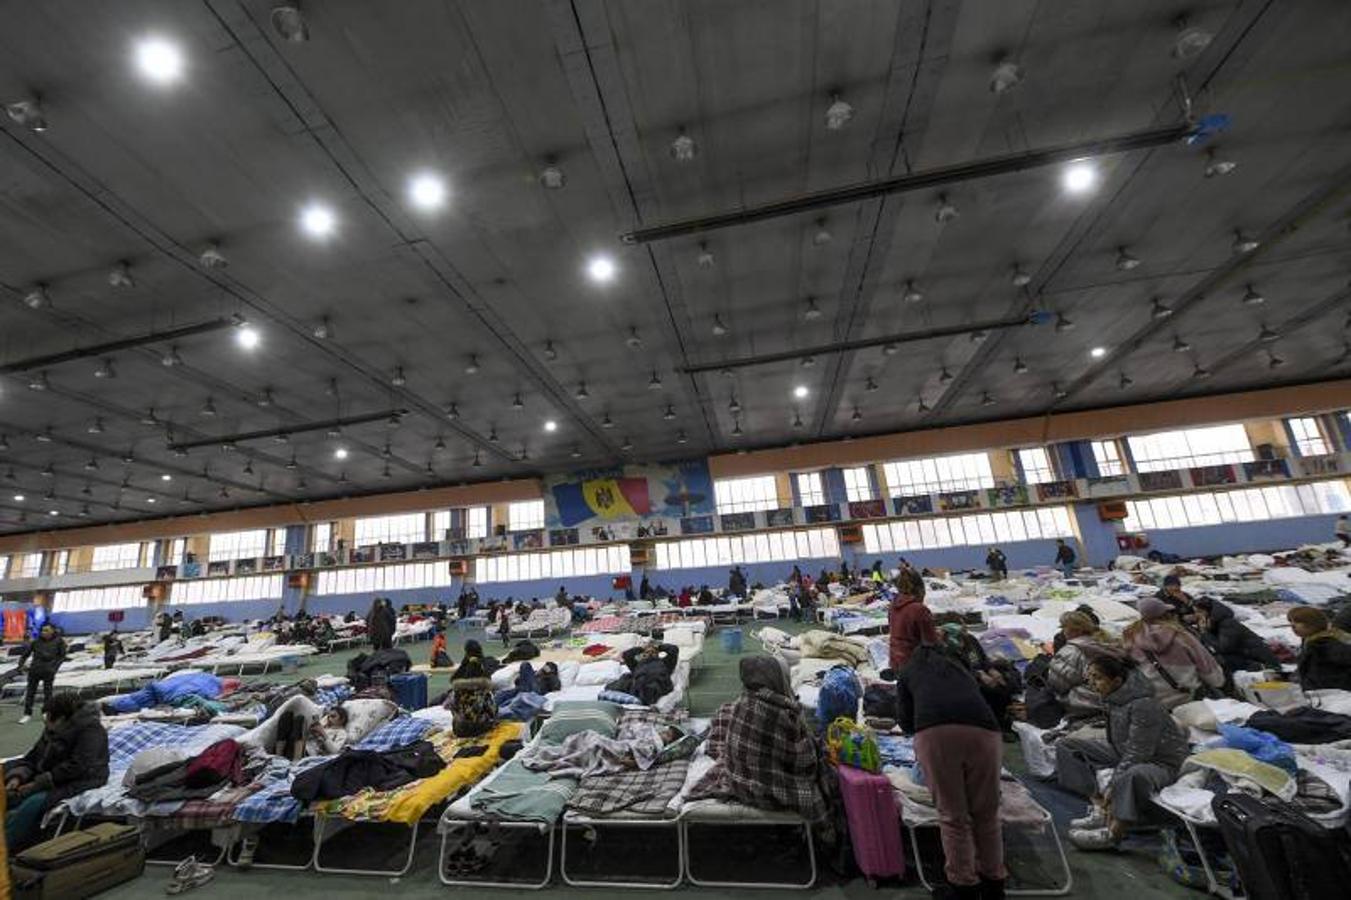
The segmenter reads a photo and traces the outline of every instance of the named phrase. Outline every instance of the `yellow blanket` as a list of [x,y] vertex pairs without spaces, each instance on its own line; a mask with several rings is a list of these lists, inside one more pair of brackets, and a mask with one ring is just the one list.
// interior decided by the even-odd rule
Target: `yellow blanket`
[[[317,803],[313,807],[316,816],[339,817],[355,821],[395,822],[412,826],[433,806],[482,780],[499,763],[502,745],[507,741],[524,738],[524,725],[516,722],[502,722],[489,734],[475,738],[456,738],[450,730],[433,731],[426,737],[447,764],[437,775],[418,780],[389,791],[378,791],[368,788],[347,797]],[[488,748],[480,755],[455,759],[455,754],[465,747],[486,744]]]

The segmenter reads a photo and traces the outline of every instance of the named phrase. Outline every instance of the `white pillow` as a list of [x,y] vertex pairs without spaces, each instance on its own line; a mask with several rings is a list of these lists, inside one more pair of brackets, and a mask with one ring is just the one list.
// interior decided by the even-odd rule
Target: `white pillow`
[[576,661],[567,661],[562,663],[558,664],[558,670],[561,688],[566,688],[572,686],[576,682],[581,664]]
[[399,709],[394,703],[382,699],[362,698],[344,701],[341,705],[348,714],[348,721],[345,729],[349,744],[356,743],[373,731],[376,727],[393,718]]
[[518,674],[520,666],[519,662],[514,662],[504,666],[492,673],[491,680],[492,684],[495,689],[507,689],[512,687]]
[[620,662],[615,660],[607,660],[581,665],[572,686],[604,685],[616,679],[623,673],[623,668]]

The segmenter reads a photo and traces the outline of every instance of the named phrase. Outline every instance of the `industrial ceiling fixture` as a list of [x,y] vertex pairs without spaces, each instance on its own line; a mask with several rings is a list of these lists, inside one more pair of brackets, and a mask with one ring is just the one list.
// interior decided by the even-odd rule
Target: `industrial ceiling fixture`
[[270,20],[272,27],[283,40],[293,43],[301,43],[309,40],[309,31],[305,16],[301,10],[299,0],[292,0],[292,2],[280,3],[274,6],[271,11]]
[[38,443],[52,443],[53,441],[52,428],[49,426],[42,431],[34,435],[34,440]]
[[30,308],[36,310],[50,306],[50,298],[48,290],[48,285],[44,283],[36,283],[24,296],[23,301]]
[[539,183],[545,188],[551,190],[557,190],[563,188],[566,184],[566,177],[563,171],[558,165],[555,157],[551,156],[545,158],[543,167],[538,174]]
[[672,142],[669,148],[670,155],[677,161],[683,163],[692,161],[696,157],[698,150],[696,142],[682,127],[677,136]]
[[259,345],[261,338],[259,332],[249,324],[241,320],[236,331],[236,341],[243,349],[250,350],[255,348]]
[[271,388],[264,388],[255,401],[256,405],[260,408],[270,408],[274,403],[274,396]]
[[668,404],[663,412],[662,417],[665,420],[672,420],[676,418],[676,413],[673,404]]
[[389,463],[385,463],[382,469],[381,474],[382,479],[389,479],[392,477],[392,473],[391,468]]
[[400,411],[393,411],[386,420],[386,426],[392,430],[401,426],[403,413]]
[[1264,343],[1270,343],[1279,339],[1279,333],[1273,330],[1264,324],[1261,329],[1258,336],[1258,340]]
[[605,429],[612,429],[615,423],[607,411],[603,416],[601,423],[601,427]]
[[730,435],[735,438],[739,438],[743,436],[743,431],[738,417],[734,421],[734,427]]
[[1095,359],[1101,358],[1106,355],[1107,349],[1102,346],[1096,346],[1090,349],[1090,356]]
[[349,458],[350,454],[347,448],[343,446],[338,446],[333,453],[334,458],[341,461]]
[[1205,153],[1206,164],[1203,171],[1206,178],[1221,177],[1230,174],[1236,170],[1238,166],[1237,162],[1219,156],[1216,147],[1209,147]]
[[858,406],[854,406],[851,417],[851,421],[855,423],[860,422],[863,417],[860,409]]
[[286,470],[296,470],[298,467],[298,461],[294,451],[285,466]]
[[49,462],[40,472],[40,476],[46,478],[55,478],[55,473],[53,465]]
[[1069,396],[1069,392],[1057,381],[1053,381],[1051,386],[1053,395],[1057,400],[1065,399]]
[[1286,361],[1272,350],[1268,350],[1268,367],[1273,370],[1281,367],[1285,365]]
[[711,330],[713,335],[719,337],[725,336],[728,332],[728,329],[722,321],[719,315],[715,314]]
[[309,236],[316,239],[324,239],[332,235],[336,228],[337,222],[336,216],[329,207],[316,201],[312,201],[301,210],[299,218],[300,227]]
[[622,452],[628,452],[632,451],[634,445],[629,437],[625,436],[622,441],[620,448]]
[[491,443],[499,443],[499,438],[495,425],[492,425],[487,439]]
[[213,400],[209,395],[200,411],[200,415],[207,417],[212,417],[216,415],[216,409]]
[[31,376],[27,385],[30,390],[37,391],[44,391],[48,389],[49,385],[46,373],[40,371]]
[[117,377],[111,359],[102,359],[93,374],[96,379],[111,379]]
[[1242,301],[1244,305],[1255,305],[1262,304],[1265,299],[1263,295],[1257,291],[1251,283],[1246,286]]
[[28,128],[36,133],[41,133],[47,130],[48,124],[44,114],[40,100],[34,97],[19,100],[6,105],[5,110],[10,119],[17,124]]
[[804,427],[804,423],[802,419],[799,411],[795,409],[792,425],[793,429],[800,429]]
[[473,457],[471,465],[475,468],[480,468],[483,464],[481,458],[480,451],[476,450]]
[[728,411],[734,416],[741,412],[742,407],[735,394],[733,394],[728,405]]
[[543,352],[544,357],[547,361],[552,362],[558,360],[558,353],[552,340],[546,340]]
[[412,176],[409,180],[407,188],[408,199],[411,204],[419,209],[426,211],[432,211],[438,209],[444,205],[447,192],[444,180],[437,174],[429,172],[421,172]]
[[467,375],[476,375],[480,370],[478,358],[476,354],[470,354],[464,369],[464,373]]
[[647,386],[649,390],[660,390],[662,387],[662,381],[656,370],[653,370]]
[[916,303],[921,302],[924,298],[924,293],[917,288],[912,280],[907,280],[902,295],[902,300],[907,303]]
[[815,223],[816,229],[812,237],[812,245],[820,247],[826,245],[832,240],[832,235],[827,226],[827,220],[823,217],[817,219]]
[[805,309],[803,314],[803,318],[808,321],[814,321],[821,318],[822,313],[813,297],[808,297],[805,302]]
[[1152,299],[1150,312],[1153,319],[1158,320],[1166,318],[1173,314],[1173,309],[1169,306],[1163,303],[1157,296]]
[[99,469],[99,464],[96,458],[90,457],[84,465],[84,469],[88,471],[95,471]]
[[575,460],[575,459],[579,459],[582,457],[582,453],[578,445],[574,443],[570,451],[570,457]]
[[1190,24],[1186,16],[1179,16],[1174,23],[1177,32],[1171,48],[1171,55],[1178,60],[1189,60],[1199,55],[1209,46],[1215,36],[1210,32]]
[[1132,386],[1133,380],[1126,372],[1122,371],[1119,378],[1118,385],[1120,389],[1126,389]]
[[1027,373],[1028,367],[1021,357],[1016,357],[1014,362],[1013,369],[1014,374],[1018,374],[1019,375]]
[[164,353],[161,358],[161,363],[163,367],[170,368],[182,365],[182,360],[175,346],[170,346]]
[[887,356],[895,355],[899,350],[899,345],[893,342],[888,342],[882,346],[882,353]]
[[446,450],[447,446],[443,438],[438,435],[433,447],[433,452],[442,452]]
[[1141,260],[1129,252],[1125,246],[1118,246],[1115,262],[1116,269],[1120,271],[1130,271],[1136,268],[1141,264]]
[[1016,287],[1025,287],[1031,282],[1032,276],[1019,264],[1015,263],[1012,269],[1010,280],[1011,284]]
[[139,41],[135,47],[135,61],[138,69],[146,79],[160,85],[167,85],[176,81],[181,77],[184,67],[184,60],[181,49],[173,42],[161,36],[150,36]]
[[988,338],[988,332],[982,329],[977,329],[969,332],[969,341],[973,344],[983,343]]
[[643,345],[642,339],[639,335],[636,327],[631,326],[628,335],[625,340],[626,346],[631,349],[635,350],[640,349]]
[[938,224],[945,224],[953,220],[958,217],[959,212],[956,206],[950,202],[945,194],[938,195],[938,201],[935,209],[934,218]]
[[1191,347],[1190,343],[1186,341],[1179,335],[1175,335],[1174,341],[1172,346],[1173,352],[1184,353],[1190,351]]
[[551,433],[556,431],[558,427],[557,421],[550,419],[544,422],[543,427],[545,431]]
[[825,112],[825,127],[831,131],[838,131],[847,126],[854,116],[855,111],[853,106],[841,98],[837,92],[831,95],[831,102]]
[[813,355],[808,355],[803,357],[800,364],[802,368],[810,368],[815,367],[816,361]]
[[994,68],[989,83],[989,91],[997,95],[1001,95],[1017,86],[1023,80],[1023,73],[1021,67],[1009,59],[1002,59]]
[[1203,380],[1209,378],[1212,374],[1210,370],[1197,363],[1194,368],[1192,375],[1193,379]]
[[685,431],[682,429],[678,431],[676,438],[676,443],[680,445],[687,443],[687,437]]
[[1057,313],[1055,320],[1055,331],[1059,333],[1064,333],[1073,330],[1075,326],[1072,321],[1061,313]]
[[944,366],[940,369],[940,374],[938,379],[941,384],[945,384],[949,383],[953,380],[953,376],[947,368]]
[[390,443],[386,441],[381,450],[380,456],[384,459],[388,459],[392,458],[392,448]]
[[457,404],[454,402],[450,402],[445,409],[446,418],[453,421],[459,418],[459,413]]
[[204,268],[211,269],[225,269],[228,265],[228,260],[221,250],[218,244],[213,242],[206,245],[199,255],[199,262]]
[[252,476],[254,473],[253,460],[248,458],[242,470],[242,474],[246,476]]
[[1079,194],[1089,191],[1097,182],[1097,171],[1093,163],[1085,159],[1080,159],[1071,162],[1065,169],[1062,175],[1062,185],[1069,192]]
[[918,398],[917,407],[917,412],[922,413],[930,412],[931,408],[926,402],[922,395]]
[[520,391],[514,394],[512,402],[512,408],[519,411],[524,409],[524,403]]
[[104,425],[101,417],[96,417],[87,428],[87,433],[92,434],[102,434],[104,431]]
[[705,269],[711,269],[715,264],[715,258],[707,242],[699,242],[699,251],[696,260],[698,267]]
[[130,262],[123,260],[116,263],[109,272],[107,279],[109,286],[116,288],[134,288],[136,283],[131,271]]
[[142,426],[153,427],[158,426],[159,422],[155,411],[153,407],[149,407],[144,414],[140,417],[139,422]]
[[588,262],[587,271],[592,281],[599,283],[608,283],[614,279],[617,271],[615,263],[607,256],[600,255],[592,257]]
[[395,387],[403,387],[408,383],[402,365],[395,367],[394,372],[391,378],[391,384]]
[[988,392],[982,392],[981,404],[984,406],[993,406],[996,402],[995,398]]
[[865,391],[870,392],[875,392],[880,389],[877,383],[870,375],[865,382]]
[[1240,229],[1234,231],[1234,240],[1232,244],[1232,250],[1236,255],[1240,255],[1253,252],[1260,246],[1260,241],[1252,236],[1247,235]]
[[312,333],[313,337],[319,340],[329,340],[333,335],[333,331],[331,322],[328,316],[323,316],[319,323],[314,326]]

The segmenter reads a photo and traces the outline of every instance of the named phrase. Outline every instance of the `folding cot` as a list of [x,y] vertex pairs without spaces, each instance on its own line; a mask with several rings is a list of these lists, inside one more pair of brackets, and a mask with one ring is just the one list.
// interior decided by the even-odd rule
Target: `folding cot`
[[[799,814],[787,811],[762,809],[722,800],[701,799],[685,802],[680,811],[679,822],[681,835],[680,844],[684,862],[684,876],[691,884],[703,887],[809,889],[815,885],[817,873],[811,824]],[[776,882],[724,881],[698,878],[695,873],[691,832],[695,826],[726,828],[741,827],[780,827],[803,831],[805,842],[805,858],[810,862],[807,880],[800,882]]]

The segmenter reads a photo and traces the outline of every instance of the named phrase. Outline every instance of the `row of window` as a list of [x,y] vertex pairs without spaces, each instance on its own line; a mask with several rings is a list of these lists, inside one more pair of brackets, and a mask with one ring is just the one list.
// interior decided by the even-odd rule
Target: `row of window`
[[476,558],[474,565],[475,581],[480,584],[537,580],[561,580],[573,577],[626,573],[631,570],[631,557],[628,545],[612,545],[605,547],[553,551],[542,553],[512,554]]
[[452,580],[447,564],[443,562],[425,562],[331,570],[319,572],[314,593],[321,595],[349,594],[406,590],[449,586]]
[[834,528],[813,529],[691,539],[658,543],[655,547],[656,568],[660,570],[786,561],[809,558],[833,559],[839,556],[838,536]]
[[927,519],[904,520],[863,526],[864,547],[868,553],[900,552],[961,546],[988,546],[1008,542],[1073,536],[1070,512],[1066,507],[1046,507],[1033,510],[1018,510]]
[[1124,524],[1128,530],[1147,530],[1246,522],[1320,514],[1338,513],[1351,510],[1351,494],[1343,481],[1328,481],[1297,485],[1286,485],[1154,498],[1127,502],[1128,517]]
[[172,591],[172,603],[184,605],[270,599],[281,599],[283,591],[284,575],[260,575],[244,577],[204,579],[197,581],[182,581],[174,583]]

